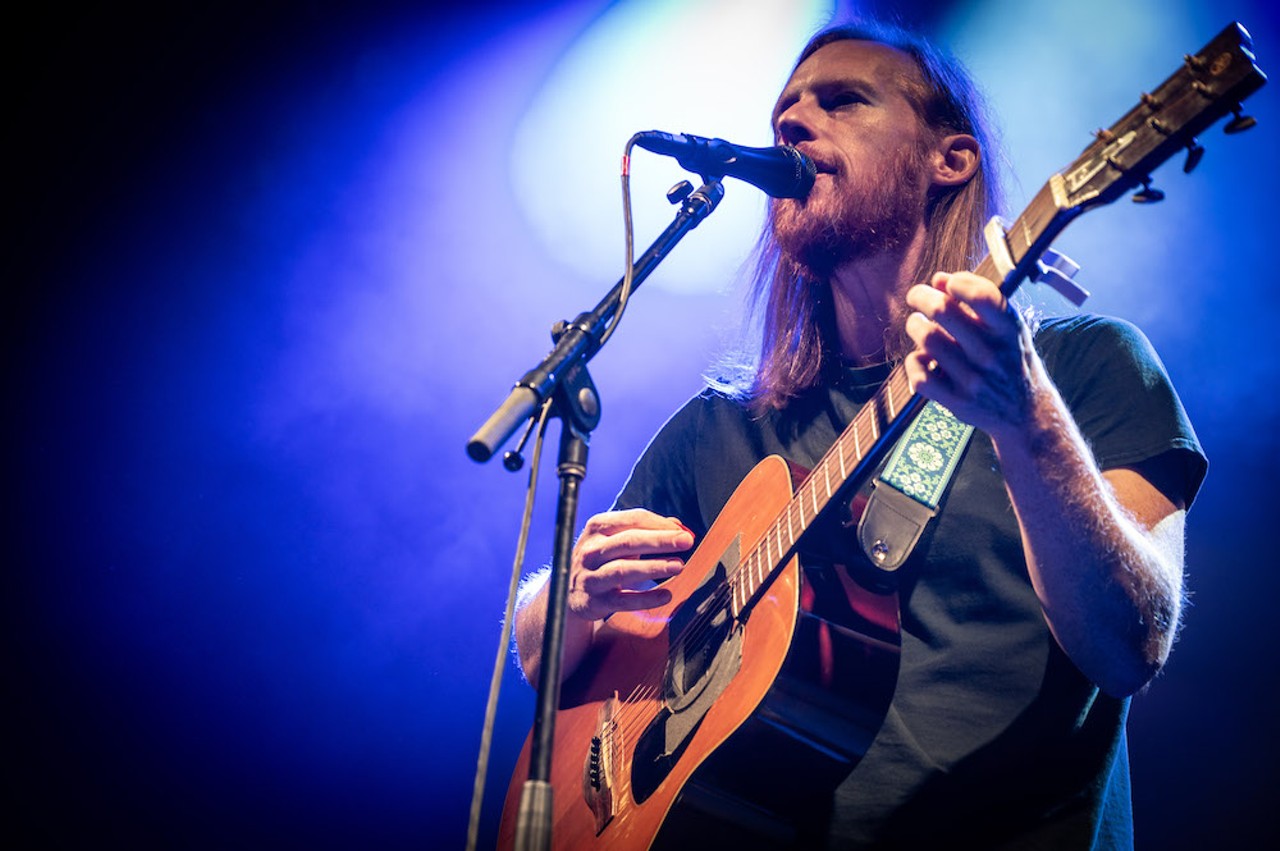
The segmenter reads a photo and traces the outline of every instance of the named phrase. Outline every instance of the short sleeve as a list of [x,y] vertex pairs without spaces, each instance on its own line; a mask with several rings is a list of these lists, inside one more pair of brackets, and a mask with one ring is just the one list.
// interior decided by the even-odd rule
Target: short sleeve
[[1138,463],[1171,452],[1183,466],[1183,500],[1190,506],[1207,472],[1207,460],[1185,410],[1157,353],[1141,330],[1124,320],[1094,315],[1082,315],[1046,322],[1035,340],[1048,371],[1090,447],[1100,468],[1104,470]]
[[695,468],[702,397],[695,397],[674,413],[651,440],[631,471],[627,481],[614,501],[613,509],[644,508],[665,516],[676,517],[700,538],[705,532],[708,525],[699,511],[696,485]]

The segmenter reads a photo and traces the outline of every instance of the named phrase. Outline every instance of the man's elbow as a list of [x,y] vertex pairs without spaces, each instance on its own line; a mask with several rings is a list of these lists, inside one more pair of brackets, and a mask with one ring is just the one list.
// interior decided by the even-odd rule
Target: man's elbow
[[1123,652],[1113,655],[1099,676],[1094,677],[1095,683],[1104,693],[1117,698],[1129,697],[1145,689],[1160,673],[1169,657],[1175,635],[1175,628],[1171,622],[1154,624],[1145,636]]

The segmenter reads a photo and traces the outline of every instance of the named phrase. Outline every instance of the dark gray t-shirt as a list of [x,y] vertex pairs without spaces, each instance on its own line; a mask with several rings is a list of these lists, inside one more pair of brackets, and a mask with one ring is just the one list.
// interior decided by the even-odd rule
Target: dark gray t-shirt
[[[1081,675],[1052,639],[1028,577],[1018,528],[989,438],[977,431],[935,519],[898,575],[902,647],[898,683],[885,723],[866,755],[836,792],[828,834],[830,847],[915,847],[936,843],[974,847],[1127,848],[1133,846],[1124,725],[1129,701],[1106,697]],[[618,508],[642,507],[680,519],[701,538],[746,472],[771,453],[811,468],[888,373],[887,366],[845,370],[839,382],[798,399],[785,410],[755,417],[738,401],[707,389],[681,408],[652,439],[615,503]],[[1138,329],[1120,320],[1083,315],[1047,321],[1036,334],[1036,348],[1103,470],[1171,454],[1186,473],[1177,496],[1190,505],[1208,467],[1196,436],[1155,352]],[[863,558],[850,537],[847,562]]]

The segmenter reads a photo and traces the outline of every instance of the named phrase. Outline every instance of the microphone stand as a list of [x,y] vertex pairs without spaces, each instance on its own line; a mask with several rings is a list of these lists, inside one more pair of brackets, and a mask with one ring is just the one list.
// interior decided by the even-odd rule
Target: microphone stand
[[[585,365],[600,350],[603,332],[619,307],[624,277],[591,312],[580,314],[572,323],[555,325],[553,351],[518,381],[507,398],[468,442],[467,453],[478,462],[487,461],[525,421],[531,419],[544,399],[552,398],[551,415],[562,419],[558,466],[560,485],[556,517],[553,559],[531,744],[529,778],[522,789],[516,824],[515,847],[518,851],[546,851],[550,848],[553,806],[550,778],[555,713],[559,702],[568,581],[580,483],[586,476],[588,440],[600,417],[600,399]],[[675,190],[668,196],[682,205],[674,220],[632,267],[632,290],[639,286],[685,235],[712,212],[725,194],[719,178],[707,176],[699,190],[681,195]]]

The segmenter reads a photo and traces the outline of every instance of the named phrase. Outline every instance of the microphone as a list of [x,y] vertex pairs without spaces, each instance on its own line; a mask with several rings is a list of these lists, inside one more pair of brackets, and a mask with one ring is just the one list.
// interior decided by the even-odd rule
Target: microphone
[[675,158],[683,168],[707,178],[729,176],[750,183],[775,198],[806,198],[815,182],[816,166],[811,159],[790,146],[759,148],[738,146],[721,139],[682,134],[670,134],[658,131],[636,133],[635,144],[650,151]]

